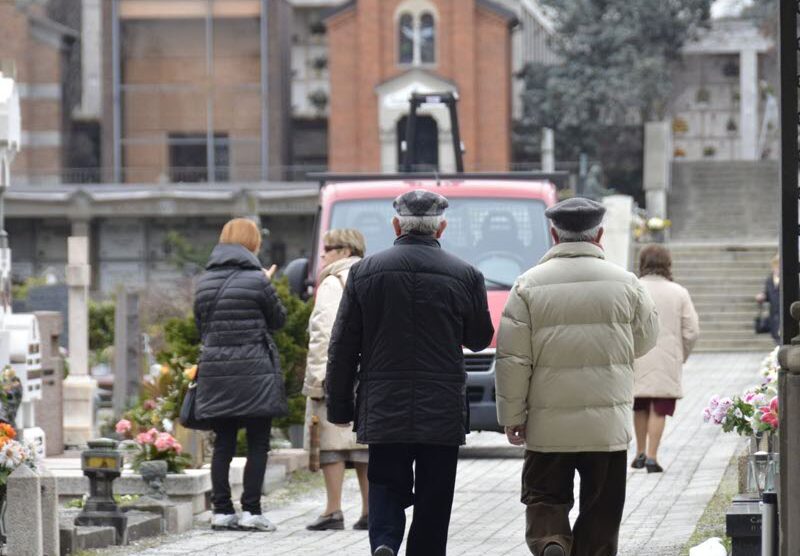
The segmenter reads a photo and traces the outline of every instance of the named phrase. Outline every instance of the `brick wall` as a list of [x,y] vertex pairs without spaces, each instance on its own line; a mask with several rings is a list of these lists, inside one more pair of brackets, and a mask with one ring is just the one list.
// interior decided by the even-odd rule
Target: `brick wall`
[[[471,0],[430,0],[437,14],[436,64],[424,69],[456,83],[459,93],[459,118],[462,139],[467,147],[465,170],[507,170],[510,162],[511,107],[511,39],[507,20]],[[409,70],[397,65],[397,11],[403,0],[359,0],[354,7],[336,14],[327,21],[330,46],[331,104],[329,143],[329,164],[333,171],[378,171],[380,167],[380,148],[376,86]]]

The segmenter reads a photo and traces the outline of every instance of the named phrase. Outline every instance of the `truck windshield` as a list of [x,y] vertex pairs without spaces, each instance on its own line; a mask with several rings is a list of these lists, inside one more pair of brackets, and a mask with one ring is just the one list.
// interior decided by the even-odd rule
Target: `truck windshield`
[[[462,198],[450,198],[446,216],[448,226],[441,240],[443,248],[475,266],[485,275],[487,289],[508,289],[519,275],[536,264],[550,246],[544,202],[532,199]],[[366,240],[368,255],[391,247],[395,237],[390,221],[395,213],[390,199],[338,201],[332,207],[330,228],[355,228],[362,232]]]

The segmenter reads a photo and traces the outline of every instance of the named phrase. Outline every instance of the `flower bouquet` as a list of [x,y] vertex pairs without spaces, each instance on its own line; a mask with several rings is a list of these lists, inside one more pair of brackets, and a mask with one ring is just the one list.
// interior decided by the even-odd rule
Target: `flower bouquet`
[[[181,473],[191,462],[191,458],[183,452],[183,447],[172,435],[166,432],[158,431],[155,427],[143,432],[141,432],[123,442],[124,448],[133,452],[132,467],[138,471],[142,463],[148,461],[166,461],[169,473]],[[132,423],[126,419],[122,419],[116,424],[115,429],[118,434],[128,436],[132,434]]]
[[31,469],[36,470],[37,466],[37,452],[33,445],[16,440],[16,430],[9,424],[4,422],[0,424],[0,487],[4,491],[9,477],[16,469],[22,465],[28,465]]

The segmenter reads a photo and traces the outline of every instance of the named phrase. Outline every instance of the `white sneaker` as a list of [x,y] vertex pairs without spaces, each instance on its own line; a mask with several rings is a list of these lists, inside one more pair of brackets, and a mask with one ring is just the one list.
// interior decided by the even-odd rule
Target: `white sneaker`
[[239,528],[238,525],[239,521],[236,514],[226,514],[216,513],[212,515],[211,526],[212,530],[235,530]]
[[261,514],[254,515],[249,512],[244,511],[238,523],[240,529],[268,532],[273,532],[277,529],[275,525],[264,516]]

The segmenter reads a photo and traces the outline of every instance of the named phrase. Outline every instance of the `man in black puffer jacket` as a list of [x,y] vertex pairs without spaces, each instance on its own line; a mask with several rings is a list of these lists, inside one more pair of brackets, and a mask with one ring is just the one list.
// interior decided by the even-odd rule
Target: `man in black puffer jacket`
[[[466,390],[462,345],[479,352],[490,343],[493,333],[483,277],[477,269],[442,250],[438,241],[446,226],[443,214],[448,201],[439,194],[417,189],[400,196],[393,202],[398,215],[392,221],[397,237],[394,247],[367,258],[352,266],[330,341],[326,381],[328,418],[332,423],[347,424],[353,420],[359,443],[369,444],[369,529],[372,552],[381,556],[397,554],[405,529],[405,508],[414,504],[414,520],[409,533],[407,555],[444,556],[456,474],[458,447],[464,443],[468,428]],[[354,410],[354,388],[357,382],[357,393]]]

